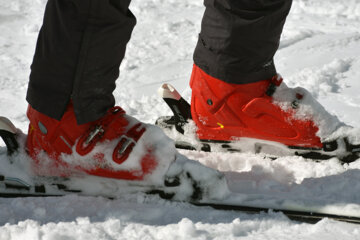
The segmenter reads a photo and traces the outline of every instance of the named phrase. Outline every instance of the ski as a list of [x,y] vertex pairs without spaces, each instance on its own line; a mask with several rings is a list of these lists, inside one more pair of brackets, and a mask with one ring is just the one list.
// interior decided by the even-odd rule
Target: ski
[[[152,195],[157,195],[162,198],[171,201],[182,201],[200,207],[210,207],[214,209],[235,211],[244,213],[281,212],[290,219],[310,223],[315,223],[325,218],[351,223],[360,224],[360,216],[350,216],[312,211],[292,209],[290,207],[279,208],[272,206],[256,206],[236,200],[242,194],[231,193],[232,198],[221,200],[213,200],[203,199],[202,189],[192,180],[191,176],[188,176],[188,181],[192,184],[193,192],[187,199],[178,200],[177,195],[181,190],[180,182],[174,181],[165,181],[164,186],[141,184],[135,181],[130,181],[109,179],[93,176],[77,176],[69,178],[63,177],[37,177],[25,180],[19,177],[7,176],[3,175],[0,175],[0,197],[7,198],[32,197],[56,197],[74,194],[84,196],[102,196],[111,199],[116,199],[118,193],[142,193]],[[7,147],[7,153],[9,161],[17,156],[20,145],[17,140],[17,131],[14,125],[8,119],[0,117],[0,135]],[[82,189],[82,183],[92,181],[99,184],[92,185],[92,190]],[[107,190],[103,186],[112,186]],[[114,193],[114,188],[118,191]]]
[[[359,159],[360,145],[351,144],[347,137],[323,143],[323,148],[310,148],[294,146],[287,146],[283,144],[257,139],[245,138],[234,141],[222,141],[203,139],[194,139],[194,136],[187,137],[185,133],[185,129],[192,121],[190,105],[178,92],[174,87],[169,84],[163,84],[159,90],[159,94],[173,112],[173,116],[163,116],[158,118],[155,124],[163,129],[167,135],[175,140],[176,147],[180,149],[189,150],[211,152],[215,151],[226,152],[239,152],[250,151],[248,146],[252,146],[252,153],[263,153],[274,159],[283,156],[300,156],[317,161],[327,160],[336,157],[344,163],[349,163]],[[173,128],[177,132],[174,134]],[[243,146],[247,146],[245,150]],[[277,154],[273,154],[275,151]]]
[[0,176],[0,197],[7,198],[36,197],[57,197],[71,194],[75,194],[83,196],[103,196],[111,199],[115,199],[117,195],[115,194],[126,193],[133,193],[142,192],[148,194],[157,194],[165,199],[171,199],[175,194],[173,193],[175,189],[171,187],[161,186],[155,186],[135,183],[128,181],[117,180],[112,182],[111,180],[106,183],[110,184],[114,184],[118,183],[119,187],[123,185],[124,189],[117,192],[110,188],[108,189],[102,189],[98,186],[94,186],[95,189],[92,189],[91,192],[85,190],[80,187],[73,186],[77,181],[84,182],[91,179],[91,175],[89,178],[85,177],[66,178],[60,177],[41,177],[34,179],[30,183],[22,179],[15,177],[10,177]]
[[[250,214],[254,214],[276,212],[282,213],[290,219],[296,221],[310,223],[316,223],[322,219],[326,218],[338,221],[356,224],[360,224],[360,217],[320,213],[312,211],[302,211],[269,207],[265,206],[261,207],[229,203],[225,202],[209,201],[209,202],[189,200],[188,203],[198,207],[209,207],[218,210],[229,211],[233,211]],[[45,183],[34,186],[30,185],[19,179],[7,179],[3,176],[0,176],[0,197],[5,198],[40,197],[59,197],[71,194],[75,194],[83,196],[100,196],[98,195],[94,195],[84,192],[78,188],[76,189],[69,188],[66,184],[67,179],[63,179],[62,181],[51,179],[49,180],[50,184]],[[133,185],[132,193],[141,192],[150,195],[157,195],[161,198],[170,201],[177,201],[172,199],[175,194],[173,193],[174,189],[152,186]],[[101,196],[111,199],[116,199],[116,195],[104,194]]]

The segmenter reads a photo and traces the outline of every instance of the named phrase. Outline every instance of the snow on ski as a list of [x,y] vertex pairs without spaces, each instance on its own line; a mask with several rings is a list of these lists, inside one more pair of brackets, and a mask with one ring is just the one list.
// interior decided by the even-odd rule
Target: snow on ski
[[[219,210],[245,212],[243,213],[257,214],[263,212],[269,213],[270,212],[280,212],[287,216],[289,219],[309,223],[315,223],[325,218],[331,219],[337,221],[360,224],[360,217],[333,214],[329,213],[321,213],[313,211],[284,209],[271,207],[245,205],[228,202],[226,200],[222,201],[195,201],[189,200],[188,203],[199,207],[210,207]],[[35,186],[28,185],[25,183],[17,179],[6,179],[2,176],[0,176],[0,197],[8,198],[29,197],[58,197],[72,194],[76,194],[84,196],[101,196],[99,195],[90,195],[81,191],[80,189],[72,189],[67,187],[64,182],[48,184],[43,184]],[[170,201],[174,194],[169,193],[166,189],[156,188],[155,186],[151,187],[139,186],[134,185],[130,192],[142,192],[146,194],[157,195],[164,199]],[[111,199],[116,199],[116,196],[112,196],[110,193],[102,197],[107,197]],[[131,186],[127,186],[127,188],[131,188]]]
[[[327,213],[321,213],[314,211],[304,209],[302,210],[295,210],[278,208],[264,206],[255,206],[232,203],[233,202],[224,200],[225,201],[199,201],[189,200],[188,203],[200,207],[210,207],[218,210],[235,211],[254,214],[264,212],[280,212],[287,216],[290,219],[303,222],[315,223],[325,218],[344,222],[360,224],[360,216],[350,216]],[[40,184],[36,186],[32,186],[18,179],[5,178],[4,176],[0,176],[0,197],[10,198],[27,197],[58,197],[71,194],[76,194],[84,196],[100,196],[102,195],[91,194],[84,192],[80,189],[72,189],[65,185],[67,180],[55,182],[57,181],[54,179],[50,180],[51,184]],[[127,190],[124,192],[142,192],[146,194],[158,195],[162,198],[170,201],[174,194],[170,193],[173,190],[157,188],[154,186],[140,186],[130,184],[130,186],[126,186]],[[112,199],[116,199],[116,195],[111,195],[110,192],[102,196]]]

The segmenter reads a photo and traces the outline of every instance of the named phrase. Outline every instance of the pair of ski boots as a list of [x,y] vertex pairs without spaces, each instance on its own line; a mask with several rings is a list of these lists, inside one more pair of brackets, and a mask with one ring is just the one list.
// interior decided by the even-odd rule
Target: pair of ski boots
[[[194,64],[191,80],[192,94],[191,105],[186,102],[174,88],[166,84],[161,87],[161,95],[173,111],[174,116],[158,118],[157,124],[171,134],[179,148],[208,151],[252,151],[256,153],[267,153],[274,157],[284,155],[296,155],[321,160],[336,157],[347,163],[358,159],[359,146],[351,144],[351,140],[336,133],[347,128],[315,101],[307,91],[301,88],[290,89],[283,83],[280,75],[259,82],[241,85],[226,83],[210,76]],[[27,113],[30,123],[26,146],[28,153],[34,161],[33,170],[37,176],[49,176],[68,177],[83,173],[106,178],[145,183],[167,189],[165,195],[172,189],[183,189],[186,194],[178,195],[178,199],[201,199],[205,194],[215,196],[226,189],[226,182],[222,174],[212,169],[207,168],[198,163],[189,160],[177,152],[172,141],[167,138],[159,128],[142,123],[129,116],[119,107],[111,108],[104,117],[97,121],[81,125],[77,125],[73,107],[70,103],[61,121],[57,121],[42,114],[30,106]],[[3,121],[0,130],[2,136],[14,130]],[[5,137],[8,146],[16,145],[15,141]]]

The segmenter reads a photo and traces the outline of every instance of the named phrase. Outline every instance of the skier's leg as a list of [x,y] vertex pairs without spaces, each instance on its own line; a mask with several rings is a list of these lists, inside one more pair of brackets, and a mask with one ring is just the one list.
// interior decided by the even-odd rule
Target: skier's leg
[[206,9],[203,18],[201,31],[194,55],[194,60],[195,64],[208,74],[223,81],[231,83],[242,83],[240,84],[255,82],[270,78],[276,74],[273,57],[278,48],[282,29],[291,6],[292,0],[269,0],[265,1],[261,0],[205,0]]
[[[38,161],[38,154],[42,149],[62,167],[60,155],[73,153],[75,144],[85,138],[85,143],[77,145],[78,154],[85,155],[92,151],[96,143],[115,139],[120,136],[128,134],[129,122],[122,110],[118,108],[111,109],[114,105],[114,98],[112,94],[119,71],[119,65],[124,56],[126,45],[129,39],[136,20],[128,9],[130,0],[49,0],[47,4],[42,28],[40,32],[32,67],[27,98],[29,104],[28,115],[30,122],[27,146],[30,155],[41,165],[42,161]],[[133,131],[127,139],[141,137],[143,132]],[[53,166],[44,170],[52,169],[56,174],[57,169]],[[122,158],[114,153],[115,159]],[[149,166],[145,172],[150,171]],[[131,148],[126,148],[124,153]],[[109,130],[110,126],[115,129]]]
[[[61,154],[72,154],[76,142],[80,142],[80,138],[91,139],[86,141],[86,148],[79,144],[77,148],[80,155],[85,155],[93,150],[95,143],[114,139],[128,132],[129,123],[121,109],[117,108],[110,110],[114,105],[114,98],[112,94],[119,71],[119,66],[124,56],[126,46],[136,21],[134,17],[128,9],[130,0],[49,0],[46,7],[43,25],[40,32],[32,67],[27,97],[29,104],[27,115],[30,121],[27,146],[30,155],[35,159],[39,167],[42,163],[38,157],[38,153],[43,150],[52,158],[58,162],[50,167],[46,167],[45,172],[52,169],[51,175],[59,174],[56,165],[62,166]],[[135,138],[143,135],[135,131]],[[106,132],[111,127],[116,129]],[[105,138],[100,141],[100,136]],[[150,172],[149,166],[146,171]]]
[[[199,138],[205,140],[229,141],[244,137],[279,142],[289,146],[316,148],[322,148],[324,139],[332,133],[340,126],[339,121],[326,112],[311,96],[305,89],[297,89],[293,90],[286,87],[280,76],[276,74],[273,58],[278,48],[281,33],[292,2],[291,0],[205,0],[206,9],[202,23],[202,28],[194,55],[194,66],[190,84],[192,88],[191,113],[193,119],[198,128],[197,134]],[[311,113],[300,103],[304,102],[313,109]],[[281,103],[282,108],[274,103],[274,99]],[[303,118],[298,116],[308,116]]]
[[49,0],[46,7],[43,25],[40,32],[34,57],[27,96],[27,100],[32,107],[50,117],[60,120],[70,100],[73,102],[77,120],[79,124],[94,121],[104,116],[107,110],[115,105],[112,93],[115,88],[115,82],[119,74],[119,66],[124,56],[126,45],[130,38],[131,33],[136,21],[129,9],[130,0]]
[[[143,148],[132,161],[132,169],[123,168],[113,169],[112,165],[119,165],[124,163],[129,158],[139,139],[146,142],[141,136],[149,134],[146,125],[128,117],[122,109],[114,106],[114,98],[112,94],[119,71],[119,66],[125,54],[125,48],[135,24],[135,18],[128,9],[130,0],[49,0],[47,4],[42,28],[39,36],[32,67],[27,98],[30,105],[27,112],[30,122],[27,144],[28,151],[34,160],[37,174],[54,176],[65,175],[75,169],[82,170],[91,174],[115,178],[141,180],[145,175],[149,175],[157,168],[159,159],[150,152],[156,149],[149,144],[149,150],[141,146],[136,148]],[[95,149],[98,145],[102,145],[101,150]],[[38,154],[45,151],[46,157]],[[113,154],[105,154],[105,149]],[[69,156],[63,161],[65,154]],[[85,162],[81,161],[84,156]],[[170,157],[168,162],[173,161]],[[51,161],[45,159],[50,157]]]

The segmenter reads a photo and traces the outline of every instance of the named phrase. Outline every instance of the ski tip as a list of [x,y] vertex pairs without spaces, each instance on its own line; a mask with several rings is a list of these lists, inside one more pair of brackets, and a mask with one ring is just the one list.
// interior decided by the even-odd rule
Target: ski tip
[[11,133],[16,134],[17,130],[13,123],[7,118],[5,117],[0,116],[0,130],[3,130]]
[[181,96],[175,88],[170,84],[164,83],[158,90],[158,94],[163,98],[167,98],[171,99],[180,100],[181,98]]

